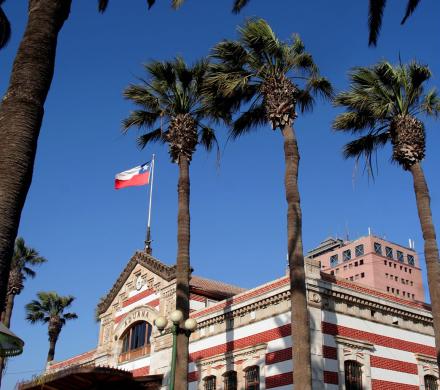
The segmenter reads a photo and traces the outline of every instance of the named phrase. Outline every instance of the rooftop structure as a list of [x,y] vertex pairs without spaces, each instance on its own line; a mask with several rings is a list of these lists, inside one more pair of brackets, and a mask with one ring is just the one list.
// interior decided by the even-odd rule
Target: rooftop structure
[[424,292],[421,271],[417,254],[414,249],[393,243],[373,235],[368,235],[353,241],[344,241],[340,239],[328,238],[308,253],[307,257],[321,262],[322,271],[343,279],[356,282],[391,294],[406,299],[424,301]]

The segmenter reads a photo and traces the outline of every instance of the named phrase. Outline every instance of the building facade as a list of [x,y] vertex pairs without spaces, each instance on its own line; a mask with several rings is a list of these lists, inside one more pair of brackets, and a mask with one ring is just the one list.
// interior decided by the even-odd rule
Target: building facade
[[308,253],[308,257],[319,261],[324,272],[380,290],[405,299],[424,302],[424,293],[420,265],[418,256],[414,249],[395,244],[373,235],[369,235],[353,241],[344,241],[340,239],[329,238],[323,241],[319,246]]
[[[438,388],[438,370],[436,362],[430,306],[410,298],[365,286],[321,271],[319,263],[316,259],[308,259],[306,264],[307,288],[312,346],[313,389],[433,390]],[[189,389],[194,390],[237,389],[256,390],[292,388],[291,338],[289,278],[283,277],[249,290],[193,276],[191,282],[191,316],[197,320],[198,328],[190,337]],[[136,376],[159,376],[164,390],[169,384],[172,338],[169,326],[161,333],[154,326],[154,320],[160,315],[168,316],[175,308],[175,268],[165,265],[145,252],[137,252],[131,259],[109,293],[98,306],[100,321],[100,334],[96,349],[60,362],[53,362],[46,371],[51,374],[77,366],[113,367],[130,371]],[[367,254],[370,250],[366,241],[361,241]],[[354,248],[360,244],[353,241]]]

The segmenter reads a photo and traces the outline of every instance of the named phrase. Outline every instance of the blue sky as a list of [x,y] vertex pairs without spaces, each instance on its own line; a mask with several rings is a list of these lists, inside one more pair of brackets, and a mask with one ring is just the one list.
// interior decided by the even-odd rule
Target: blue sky
[[[324,75],[330,78],[337,91],[347,87],[347,70],[354,66],[372,64],[384,58],[397,63],[399,54],[404,62],[415,58],[431,67],[434,75],[430,84],[440,86],[439,26],[440,2],[425,0],[404,27],[399,24],[404,8],[403,1],[390,1],[384,16],[384,26],[377,49],[367,47],[367,1],[307,1],[279,0],[272,2],[255,0],[239,15],[230,14],[230,1],[189,0],[178,12],[171,10],[167,1],[160,1],[148,12],[143,0],[126,2],[112,0],[106,15],[97,14],[95,1],[74,1],[70,17],[60,34],[55,74],[47,102],[32,185],[22,217],[20,235],[49,260],[16,300],[12,329],[27,342],[23,355],[10,360],[3,389],[12,389],[17,381],[39,373],[43,369],[48,347],[46,327],[24,322],[24,306],[39,290],[53,290],[78,297],[73,307],[80,317],[63,328],[56,352],[57,360],[92,349],[97,345],[98,327],[94,320],[94,309],[100,297],[107,293],[133,253],[143,246],[147,213],[147,188],[113,190],[113,175],[150,159],[153,152],[157,157],[152,223],[154,255],[169,265],[175,261],[177,212],[177,166],[171,163],[165,146],[157,145],[140,152],[135,146],[136,130],[124,137],[120,132],[121,121],[133,106],[122,98],[123,88],[143,74],[141,64],[151,59],[168,59],[179,54],[190,62],[209,53],[210,48],[222,38],[236,38],[236,26],[251,16],[265,17],[281,39],[289,39],[293,33],[299,33]],[[286,208],[283,183],[284,170],[281,134],[265,127],[223,148],[220,166],[216,166],[216,158],[199,149],[191,165],[191,261],[196,274],[229,282],[245,287],[252,287],[283,275],[286,265]],[[366,234],[369,226],[376,234],[406,246],[411,237],[423,260],[423,246],[410,175],[390,163],[390,149],[385,149],[378,157],[380,172],[373,183],[360,170],[354,175],[354,162],[341,159],[341,147],[350,137],[331,132],[330,125],[338,111],[328,103],[318,102],[313,113],[298,117],[296,127],[301,155],[300,186],[303,214],[304,247],[307,251],[329,235],[354,238]],[[26,1],[6,1],[5,10],[12,22],[13,34],[11,42],[0,54],[0,93],[5,93],[12,63],[26,22]],[[436,151],[440,142],[439,123],[427,119],[428,147],[424,166],[431,192],[434,221],[440,221],[440,177],[438,171],[440,156]],[[224,145],[225,128],[217,129]]]

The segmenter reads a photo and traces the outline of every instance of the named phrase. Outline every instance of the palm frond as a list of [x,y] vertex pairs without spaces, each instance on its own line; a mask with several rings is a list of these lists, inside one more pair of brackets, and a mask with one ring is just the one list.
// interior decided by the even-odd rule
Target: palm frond
[[403,25],[406,21],[413,13],[419,4],[420,2],[420,0],[408,0],[407,6],[406,9],[405,14],[401,22],[401,25]]
[[63,315],[63,319],[66,320],[71,320],[79,318],[77,317],[79,316],[75,313],[66,313],[64,314]]
[[139,128],[144,127],[149,128],[153,126],[161,115],[157,112],[150,112],[143,110],[135,110],[130,112],[129,116],[123,120],[123,131],[126,132],[129,128],[134,126]]
[[366,129],[370,129],[374,128],[376,122],[375,118],[371,117],[368,112],[349,111],[338,115],[335,119],[332,125],[333,129],[338,130],[345,131],[349,131],[353,133],[357,133]]
[[219,156],[219,145],[214,129],[208,126],[206,126],[202,124],[200,124],[201,130],[199,136],[199,142],[207,151],[211,151],[214,146],[216,147],[217,153],[218,158]]
[[297,105],[302,113],[307,112],[311,112],[313,109],[315,102],[315,100],[309,90],[305,89],[301,90],[300,89],[298,93],[296,96]]
[[98,11],[102,13],[105,12],[108,6],[109,0],[98,0]]
[[267,124],[266,113],[263,104],[255,104],[243,113],[233,122],[233,126],[230,130],[229,135],[233,140],[243,135],[248,133],[253,130],[255,130],[260,126]]
[[10,23],[8,19],[1,6],[0,4],[0,49],[4,48],[7,44],[9,41],[11,34],[11,28]]
[[233,7],[233,13],[238,14],[242,9],[243,8],[248,4],[250,0],[234,0]]
[[379,148],[383,147],[389,141],[390,137],[388,132],[384,132],[378,134],[370,133],[358,139],[352,141],[346,144],[343,150],[343,155],[346,159],[350,158],[354,158],[358,161],[359,159],[364,158],[365,160],[365,166],[369,174],[374,177],[373,170],[373,157]]
[[369,46],[376,46],[382,23],[383,14],[386,4],[386,0],[369,0],[369,15],[368,19],[369,33]]
[[172,0],[171,4],[173,9],[178,9],[182,6],[185,1],[186,0]]
[[434,87],[426,94],[422,102],[421,103],[421,108],[420,106],[421,111],[430,116],[439,117],[440,115],[440,98],[438,95],[437,91]]
[[167,140],[166,136],[167,132],[162,131],[162,128],[158,128],[154,130],[142,135],[138,137],[137,142],[138,146],[142,149],[146,147],[149,144],[155,142],[165,143]]
[[318,76],[316,77],[312,77],[307,81],[306,88],[308,90],[315,96],[319,96],[324,99],[332,99],[334,94],[332,85],[328,79],[324,77]]

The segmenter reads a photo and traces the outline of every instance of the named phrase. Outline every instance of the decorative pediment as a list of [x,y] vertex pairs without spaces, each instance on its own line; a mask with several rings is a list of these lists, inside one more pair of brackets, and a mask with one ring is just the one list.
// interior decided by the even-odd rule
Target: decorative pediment
[[176,266],[168,266],[153,257],[147,253],[137,251],[129,261],[117,280],[107,295],[103,297],[97,308],[97,314],[100,315],[104,313],[110,306],[119,293],[126,282],[131,275],[133,271],[138,264],[167,281],[175,280],[176,274]]

